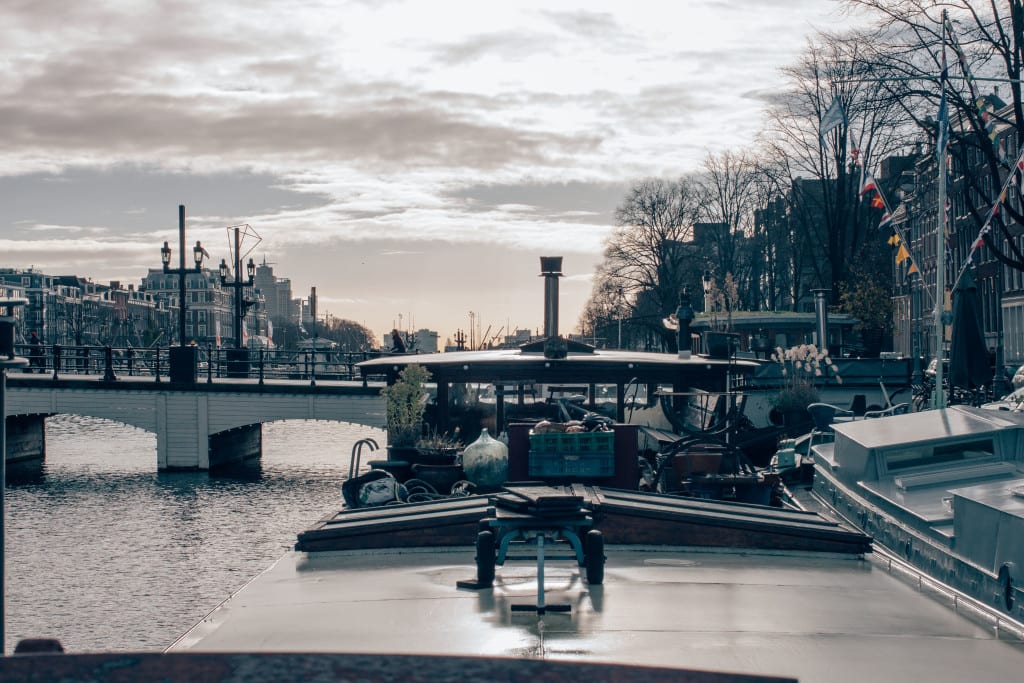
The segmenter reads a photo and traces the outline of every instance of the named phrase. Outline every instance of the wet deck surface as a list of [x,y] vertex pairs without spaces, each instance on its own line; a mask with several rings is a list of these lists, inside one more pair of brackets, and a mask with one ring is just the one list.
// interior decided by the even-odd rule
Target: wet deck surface
[[1024,643],[1002,639],[991,627],[966,619],[941,601],[920,593],[868,560],[792,554],[767,555],[608,548],[604,585],[588,586],[575,563],[554,560],[546,564],[546,603],[571,605],[569,614],[512,612],[512,604],[536,604],[536,563],[515,561],[498,568],[494,588],[476,591],[455,588],[458,580],[476,577],[472,549],[418,552],[370,551],[305,554],[293,551],[233,597],[174,645],[171,651],[332,652],[473,655],[637,664],[795,677],[804,682],[1017,680],[1024,669]]

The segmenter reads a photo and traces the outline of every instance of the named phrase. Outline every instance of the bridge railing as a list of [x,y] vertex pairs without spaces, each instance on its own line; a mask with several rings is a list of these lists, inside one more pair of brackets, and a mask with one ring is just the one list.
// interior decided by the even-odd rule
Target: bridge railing
[[[197,345],[197,382],[211,382],[218,378],[271,380],[276,379],[307,380],[314,384],[318,380],[363,380],[355,364],[383,354],[371,351],[362,352],[265,349],[229,349]],[[30,360],[30,365],[23,372],[48,374],[55,378],[64,375],[92,375],[111,381],[121,377],[150,377],[158,381],[168,381],[170,368],[170,351],[168,347],[121,347],[19,344],[16,352]]]

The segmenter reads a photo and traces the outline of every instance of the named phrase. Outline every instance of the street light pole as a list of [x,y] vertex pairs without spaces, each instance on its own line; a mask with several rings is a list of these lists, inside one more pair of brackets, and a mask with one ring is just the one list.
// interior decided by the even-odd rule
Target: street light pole
[[621,350],[622,348],[622,314],[621,307],[623,296],[623,288],[619,287],[618,290],[618,300],[616,308],[618,323],[618,343],[617,348]]
[[231,287],[234,291],[234,326],[235,348],[240,349],[243,345],[242,327],[247,303],[243,297],[243,289],[254,285],[255,266],[254,262],[251,257],[246,265],[247,280],[241,280],[240,225],[233,228],[234,234],[234,282],[227,282],[228,268],[226,260],[222,259],[219,269],[220,280],[222,287]]
[[185,268],[185,205],[179,205],[179,268],[173,270],[169,267],[172,253],[166,240],[161,249],[161,257],[164,274],[171,274],[179,276],[179,336],[180,346],[186,346],[186,275],[192,273],[201,273],[201,269],[203,258],[206,253],[198,240],[193,249],[193,256],[195,263],[195,268]]

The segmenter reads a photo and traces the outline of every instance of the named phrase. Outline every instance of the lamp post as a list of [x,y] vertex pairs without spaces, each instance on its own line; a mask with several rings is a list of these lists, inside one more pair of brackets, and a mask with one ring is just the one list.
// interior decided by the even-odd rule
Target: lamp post
[[713,279],[709,270],[705,270],[702,277],[702,283],[704,298],[704,313],[711,313],[711,304],[710,300],[711,296]]
[[622,317],[621,306],[623,298],[623,288],[619,287],[617,291],[618,298],[616,310],[618,321],[618,343],[617,348],[621,350],[622,348]]
[[194,268],[185,268],[185,205],[179,205],[179,267],[175,269],[170,268],[172,252],[166,240],[161,249],[161,260],[164,273],[179,276],[179,349],[171,349],[170,368],[171,381],[195,381],[196,354],[194,349],[186,346],[186,276],[191,273],[201,273],[203,257],[207,254],[198,240],[193,248]]
[[242,331],[243,319],[248,308],[254,302],[243,300],[243,289],[253,286],[256,265],[251,257],[246,265],[247,280],[241,280],[240,226],[234,226],[234,278],[232,282],[228,282],[229,266],[223,258],[219,266],[219,274],[222,287],[231,287],[234,291],[234,325],[235,349],[242,349],[243,341]]

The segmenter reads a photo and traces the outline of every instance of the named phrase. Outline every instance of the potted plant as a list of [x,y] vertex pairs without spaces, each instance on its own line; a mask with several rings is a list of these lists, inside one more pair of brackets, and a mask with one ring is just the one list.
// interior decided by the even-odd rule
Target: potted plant
[[403,369],[395,382],[381,391],[386,401],[386,422],[388,437],[389,460],[410,460],[415,453],[417,444],[423,435],[423,418],[428,396],[425,390],[425,384],[431,377],[430,372],[418,364],[410,364]]
[[458,452],[462,444],[459,440],[458,427],[455,434],[451,436],[444,434],[440,434],[433,430],[419,438],[415,444],[422,461],[431,464],[445,465],[454,463],[457,457]]
[[781,379],[780,388],[773,401],[773,407],[781,416],[782,423],[789,427],[811,421],[807,406],[820,400],[815,383],[822,380],[826,371],[832,372],[837,382],[841,383],[842,379],[837,373],[838,369],[831,359],[827,349],[819,350],[815,344],[800,344],[784,350],[779,346],[770,358],[780,365]]

